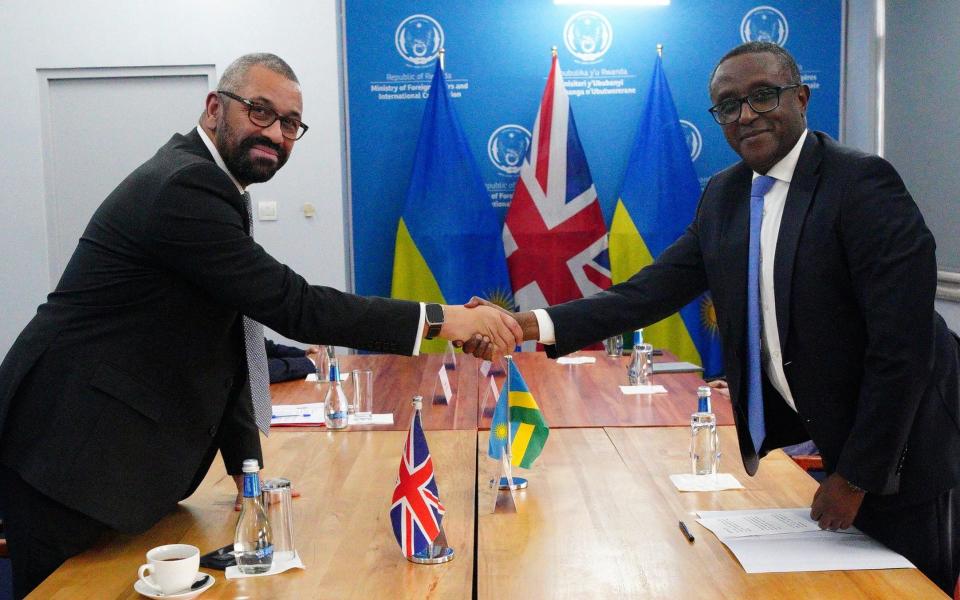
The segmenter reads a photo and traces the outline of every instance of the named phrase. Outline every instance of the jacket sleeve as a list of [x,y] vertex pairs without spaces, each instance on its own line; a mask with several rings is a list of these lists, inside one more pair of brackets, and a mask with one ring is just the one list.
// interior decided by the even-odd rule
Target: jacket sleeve
[[241,196],[215,164],[206,161],[189,165],[176,173],[163,184],[154,200],[155,219],[150,226],[151,246],[148,250],[163,267],[180,275],[223,304],[289,337],[309,343],[322,343],[397,354],[411,354],[418,332],[419,304],[412,302],[348,294],[329,287],[309,285],[303,278],[273,258],[246,233],[244,209]]
[[936,284],[935,242],[918,209],[899,176],[889,163],[878,157],[871,156],[858,159],[841,205],[840,232],[856,297],[867,329],[867,339],[859,397],[855,399],[857,408],[853,426],[840,454],[836,471],[856,485],[870,492],[888,494],[897,492],[899,484],[898,468],[925,386],[917,383],[927,381],[933,367],[934,330],[934,300]]
[[305,356],[300,357],[278,358],[269,358],[268,363],[269,377],[270,383],[275,383],[293,380],[300,380],[305,379],[308,374],[316,372],[316,368],[313,362]]
[[705,291],[707,282],[699,238],[699,207],[698,214],[683,234],[652,263],[635,274],[628,280],[589,297],[550,307],[545,310],[554,322],[556,345],[546,347],[548,356],[554,357],[566,354],[615,334],[656,323],[675,312]]

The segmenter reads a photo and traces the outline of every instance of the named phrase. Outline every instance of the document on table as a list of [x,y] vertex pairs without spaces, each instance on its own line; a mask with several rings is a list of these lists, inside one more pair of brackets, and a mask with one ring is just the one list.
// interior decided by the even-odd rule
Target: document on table
[[658,394],[667,393],[667,389],[661,385],[620,385],[621,392],[625,395]]
[[[324,426],[324,403],[315,403],[284,405],[273,405],[272,410],[271,426]],[[360,421],[355,414],[348,415],[348,425],[393,425],[393,413],[385,413],[383,414],[373,414],[371,420]]]
[[747,573],[786,572],[907,568],[914,567],[909,561],[855,528],[835,532],[820,530],[816,522],[809,518],[809,508],[791,508],[727,511],[701,511],[697,521],[716,535],[734,554]]
[[567,365],[586,364],[592,364],[596,363],[596,358],[587,356],[564,356],[557,359],[557,364]]
[[687,473],[688,474],[672,474],[668,477],[678,490],[682,492],[717,491],[736,489],[744,489],[744,487],[731,473],[718,473],[715,475],[695,475]]

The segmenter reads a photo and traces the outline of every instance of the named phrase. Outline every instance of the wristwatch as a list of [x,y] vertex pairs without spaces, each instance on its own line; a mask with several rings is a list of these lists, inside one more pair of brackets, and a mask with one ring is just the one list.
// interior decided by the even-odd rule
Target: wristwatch
[[431,303],[425,305],[425,312],[426,322],[428,326],[426,338],[428,340],[436,338],[440,333],[444,320],[444,312],[443,307],[439,304]]

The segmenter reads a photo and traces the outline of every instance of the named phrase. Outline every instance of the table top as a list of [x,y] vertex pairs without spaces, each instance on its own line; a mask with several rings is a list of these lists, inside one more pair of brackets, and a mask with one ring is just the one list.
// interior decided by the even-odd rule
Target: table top
[[[446,371],[455,397],[448,405],[435,402],[435,397],[440,394],[438,374],[444,358],[440,355],[426,354],[416,357],[389,355],[357,355],[340,356],[341,374],[356,369],[372,369],[373,376],[374,413],[394,413],[393,425],[353,425],[350,430],[408,430],[413,411],[411,400],[415,395],[423,396],[422,422],[425,430],[475,430],[477,422],[477,395],[480,361],[471,355],[456,354],[456,369]],[[323,402],[327,384],[297,380],[270,385],[273,404],[298,404]],[[317,428],[292,428],[299,431]],[[350,388],[350,382],[344,382],[345,388]]]
[[[388,513],[406,432],[283,432],[263,441],[268,476],[288,476],[303,496],[294,500],[295,544],[306,568],[275,576],[227,580],[222,571],[202,569],[216,577],[216,584],[201,596],[203,600],[234,598],[383,598],[387,590],[397,598],[447,598],[461,600],[471,595],[473,568],[476,431],[436,431],[427,433],[441,498],[447,511],[443,523],[449,545],[456,550],[454,561],[440,565],[414,565],[403,557],[393,535]],[[233,509],[236,487],[218,459],[196,493],[150,530],[138,536],[115,535],[64,564],[31,594],[30,598],[81,600],[111,598],[117,600],[142,598],[132,587],[149,548],[164,544],[181,543],[196,545],[203,554],[232,542],[238,514]]]
[[[628,384],[626,370],[630,356],[610,358],[602,351],[579,351],[575,356],[592,357],[597,361],[591,364],[561,365],[541,352],[515,353],[514,358],[516,364],[551,428],[584,427],[688,426],[691,414],[697,410],[697,388],[705,383],[699,373],[676,373],[651,375],[651,384],[665,386],[667,394],[624,395],[618,386]],[[720,425],[733,424],[731,405],[727,395],[714,393],[713,409]],[[481,403],[485,409],[480,422],[480,428],[488,428],[493,411],[483,402],[485,390],[480,390]],[[655,362],[665,362],[677,359],[666,351],[663,356],[656,357]],[[502,384],[503,377],[497,377],[498,386]]]
[[[731,552],[710,532],[695,522],[696,511],[707,510],[809,506],[817,484],[780,451],[765,457],[756,478],[747,477],[737,455],[734,428],[721,427],[721,448],[727,450],[721,471],[733,473],[747,489],[738,491],[683,493],[676,491],[667,475],[689,471],[687,428],[591,428],[554,430],[533,470],[519,473],[529,479],[529,488],[516,493],[517,513],[491,513],[489,506],[478,506],[477,592],[480,599],[515,596],[535,590],[538,598],[945,598],[944,593],[915,569],[756,574],[746,574]],[[689,544],[677,527],[682,518],[697,540]],[[480,433],[482,447],[488,434]],[[482,473],[478,486],[487,478]]]
[[[577,355],[597,358],[594,364],[561,365],[541,352],[515,353],[514,359],[550,427],[684,426],[689,424],[690,414],[696,410],[696,389],[704,383],[698,372],[651,375],[651,383],[665,386],[667,394],[626,396],[618,387],[627,384],[625,369],[630,357],[610,358],[602,351],[582,351]],[[393,425],[351,426],[355,430],[404,430],[408,427],[412,412],[410,400],[416,394],[424,397],[422,417],[425,430],[489,428],[495,402],[486,379],[479,374],[480,361],[469,355],[457,354],[457,369],[447,371],[455,396],[448,405],[434,403],[433,399],[440,392],[437,383],[442,355],[411,357],[388,355],[354,355],[341,357],[341,372],[368,367],[374,371],[374,413],[394,413]],[[270,386],[274,404],[297,404],[323,401],[326,385],[303,381],[290,381]],[[733,424],[729,397],[715,392],[713,406],[719,425]],[[668,352],[656,362],[676,360]],[[494,377],[498,388],[503,385],[503,373]]]

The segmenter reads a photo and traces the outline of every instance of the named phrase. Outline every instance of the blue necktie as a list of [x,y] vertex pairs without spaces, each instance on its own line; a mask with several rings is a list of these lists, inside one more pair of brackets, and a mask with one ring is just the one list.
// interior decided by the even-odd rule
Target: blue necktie
[[748,402],[748,424],[754,448],[758,454],[765,437],[765,428],[762,387],[761,362],[760,276],[760,239],[764,197],[777,179],[767,176],[760,176],[753,180],[750,198],[749,245],[747,287],[747,341],[748,353],[747,376]]

